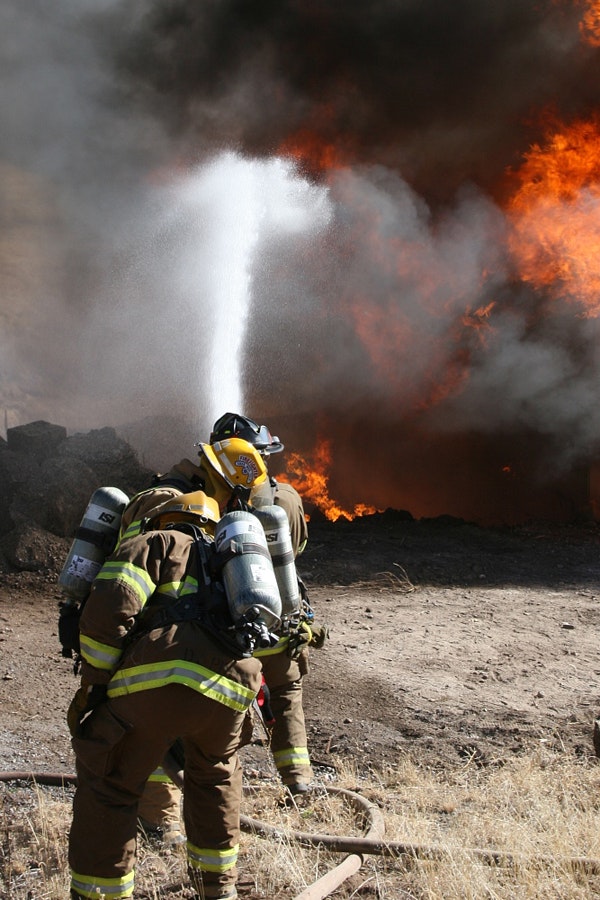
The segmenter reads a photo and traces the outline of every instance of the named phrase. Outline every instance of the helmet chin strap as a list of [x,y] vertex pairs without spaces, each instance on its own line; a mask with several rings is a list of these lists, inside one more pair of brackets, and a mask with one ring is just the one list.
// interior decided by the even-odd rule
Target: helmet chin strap
[[227,512],[238,510],[247,510],[249,507],[249,497],[250,499],[251,488],[240,485],[236,485],[232,492],[231,497],[227,504],[226,509]]

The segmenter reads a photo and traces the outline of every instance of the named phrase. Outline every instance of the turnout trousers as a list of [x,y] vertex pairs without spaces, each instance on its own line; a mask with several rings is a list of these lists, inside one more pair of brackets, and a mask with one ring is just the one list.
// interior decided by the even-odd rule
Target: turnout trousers
[[256,656],[261,662],[266,683],[270,693],[270,704],[275,720],[271,732],[271,748],[277,769],[284,784],[291,785],[310,782],[313,776],[308,749],[305,719],[303,707],[302,677],[308,673],[308,649],[304,648],[297,659],[290,659],[285,648],[273,653],[259,651]]
[[[185,748],[185,793],[183,806],[190,879],[202,898],[235,898],[236,866],[239,840],[242,775],[237,753],[245,713],[234,710],[181,684],[168,685],[111,699],[94,710],[85,726],[85,738],[72,740],[77,759],[77,784],[69,842],[69,860],[72,875],[71,888],[79,896],[93,898],[99,893],[115,900],[131,896],[133,891],[138,803],[148,777],[157,767],[175,738],[181,737]],[[258,661],[243,660],[243,666],[255,667],[257,689],[260,682],[260,669]]]
[[138,815],[143,828],[161,828],[167,831],[171,827],[181,827],[181,792],[163,768],[159,767],[150,777],[146,785],[138,806]]

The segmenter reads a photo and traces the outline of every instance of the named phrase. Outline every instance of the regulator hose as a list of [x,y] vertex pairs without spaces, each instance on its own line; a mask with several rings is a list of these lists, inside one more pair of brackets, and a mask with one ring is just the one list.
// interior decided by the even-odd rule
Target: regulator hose
[[[244,832],[263,837],[274,837],[280,840],[292,840],[305,845],[321,847],[332,852],[352,854],[338,866],[294,898],[294,900],[316,900],[326,896],[361,866],[363,855],[374,855],[398,858],[407,857],[411,859],[448,860],[452,859],[452,852],[444,847],[383,840],[384,826],[383,816],[379,808],[357,793],[340,788],[321,786],[319,790],[344,797],[364,819],[367,831],[363,837],[340,836],[281,829],[264,822],[242,815],[241,827]],[[589,875],[600,875],[600,859],[582,856],[570,857],[554,857],[537,854],[533,856],[490,849],[464,848],[463,853],[474,857],[481,862],[496,866],[509,866],[540,863],[552,868],[559,865],[578,870]],[[0,775],[0,782],[23,781],[59,787],[69,784],[76,784],[76,774],[17,771],[2,771]]]

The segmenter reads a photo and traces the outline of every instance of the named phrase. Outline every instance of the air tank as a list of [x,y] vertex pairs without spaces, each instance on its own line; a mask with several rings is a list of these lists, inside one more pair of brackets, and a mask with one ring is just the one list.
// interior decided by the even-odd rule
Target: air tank
[[69,597],[80,601],[85,599],[89,593],[91,585],[104,561],[113,550],[117,542],[123,509],[129,502],[129,497],[122,491],[113,487],[101,487],[94,492],[89,502],[70,548],[70,550],[58,579],[58,583]]
[[218,522],[215,532],[215,548],[220,557],[225,559],[222,571],[222,578],[233,622],[239,622],[253,606],[260,611],[260,618],[268,629],[276,629],[281,622],[282,605],[277,580],[271,559],[263,526],[253,513],[237,510],[225,514]]
[[282,617],[289,620],[301,610],[301,599],[288,517],[283,507],[274,504],[256,507],[253,512],[263,526],[282,602]]

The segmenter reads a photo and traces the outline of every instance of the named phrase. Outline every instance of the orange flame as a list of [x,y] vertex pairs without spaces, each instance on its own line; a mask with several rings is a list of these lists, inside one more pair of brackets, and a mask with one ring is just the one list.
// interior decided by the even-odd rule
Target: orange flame
[[295,160],[301,169],[314,173],[325,173],[334,169],[343,168],[346,164],[342,151],[338,143],[334,144],[324,140],[317,134],[306,128],[302,128],[286,138],[278,148],[277,155]]
[[[417,285],[420,308],[428,311],[430,318],[447,323],[440,330],[430,329],[429,324],[405,309],[396,292],[391,291],[386,303],[372,303],[367,295],[344,296],[342,300],[375,371],[405,399],[406,404],[416,410],[427,409],[460,392],[469,378],[474,339],[482,347],[493,329],[490,320],[495,301],[473,309],[467,299],[467,280],[444,259],[437,257],[427,242],[409,241],[380,235],[376,222],[370,232],[373,257],[381,260],[381,270],[391,267],[391,284],[406,282],[411,287]],[[411,378],[406,378],[406,370],[397,364],[399,359],[410,358],[416,345],[427,348]],[[489,273],[482,270],[480,276],[482,290]]]
[[489,333],[494,330],[489,321],[493,308],[497,305],[494,300],[489,303],[475,310],[467,309],[451,331],[453,335],[453,343],[457,348],[454,352],[443,364],[439,364],[437,370],[438,381],[434,381],[434,372],[431,377],[431,385],[428,391],[417,404],[417,409],[424,410],[460,393],[469,379],[472,355],[470,339],[473,335],[480,346],[486,346]]
[[600,47],[600,4],[599,0],[586,0],[587,9],[583,14],[579,25],[579,29],[583,40],[592,47]]
[[491,328],[489,320],[492,310],[496,305],[495,301],[492,301],[485,306],[480,307],[474,311],[466,310],[462,318],[462,324],[466,327],[470,327],[474,329],[480,342],[485,345],[487,333]]
[[568,126],[562,126],[548,137],[545,146],[534,145],[525,156],[525,161],[518,173],[520,186],[510,201],[508,210],[513,230],[509,237],[509,248],[516,263],[520,278],[537,289],[549,288],[552,295],[581,305],[583,317],[600,316],[600,119],[595,117],[589,121],[577,121]]
[[[322,439],[318,441],[317,445],[312,455],[312,465],[299,453],[290,453],[287,460],[287,480],[300,494],[304,500],[312,504],[318,509],[331,521],[335,521],[341,518],[351,520],[357,517],[377,513],[377,508],[361,503],[357,503],[352,511],[346,510],[330,497],[328,483],[332,457],[330,441]],[[280,480],[286,480],[284,475]]]

